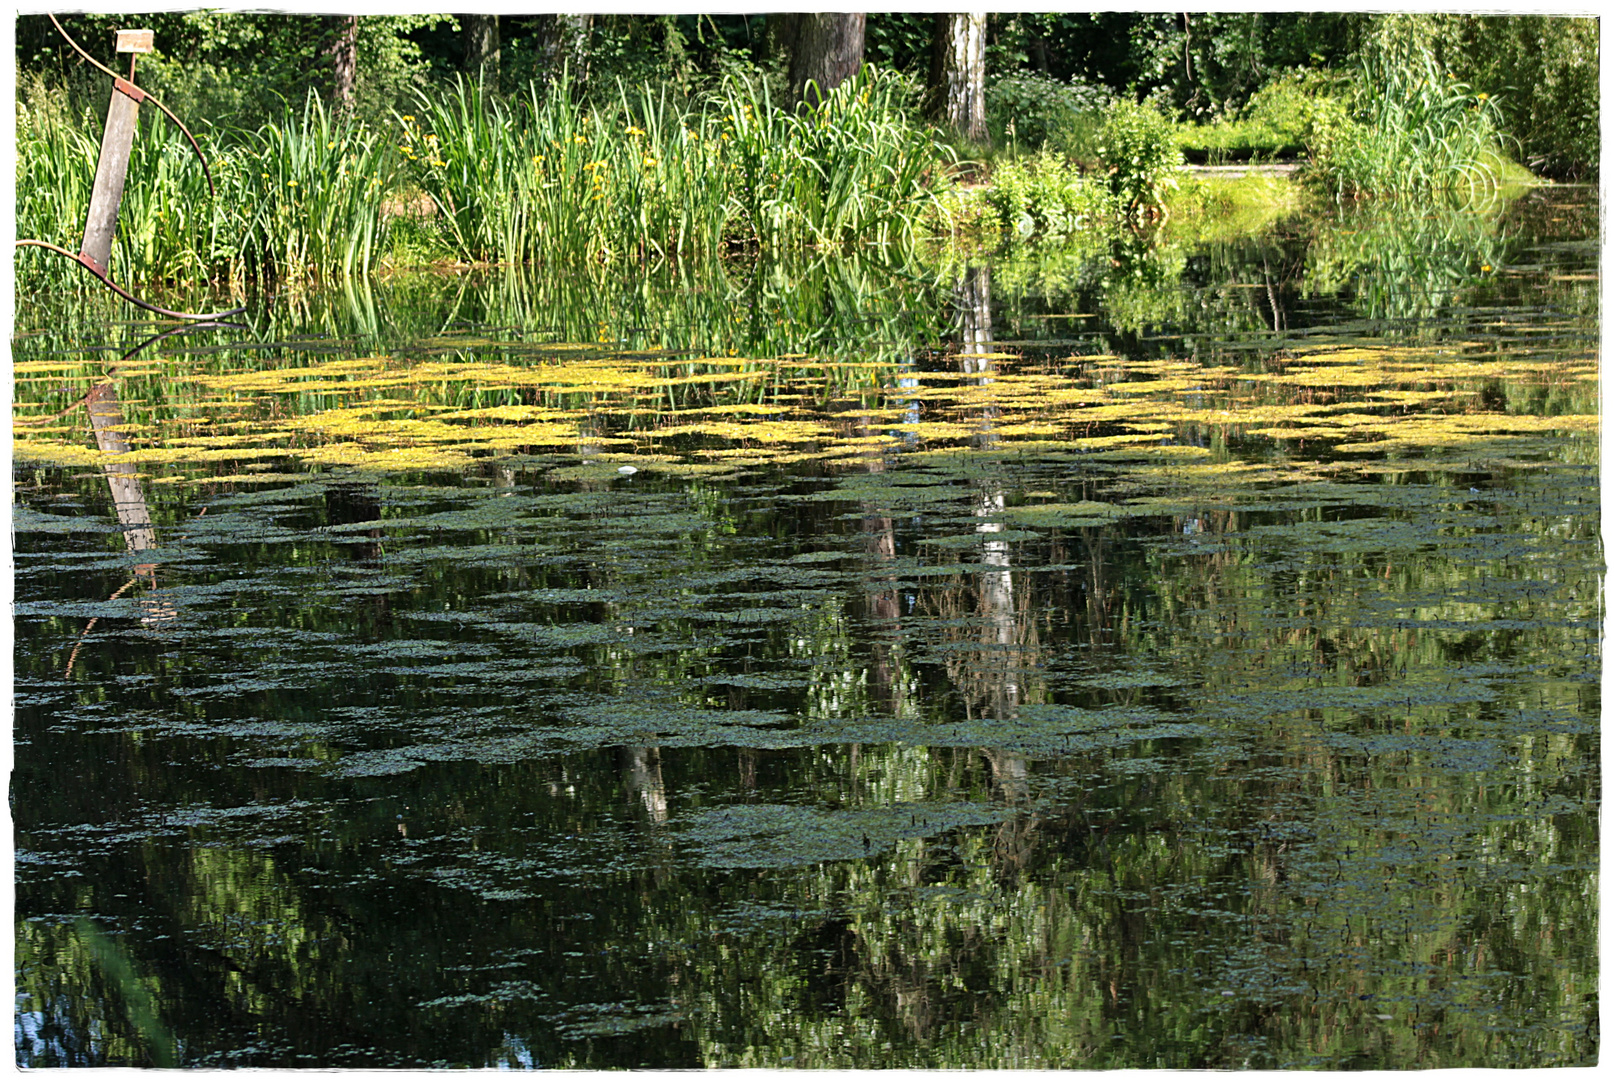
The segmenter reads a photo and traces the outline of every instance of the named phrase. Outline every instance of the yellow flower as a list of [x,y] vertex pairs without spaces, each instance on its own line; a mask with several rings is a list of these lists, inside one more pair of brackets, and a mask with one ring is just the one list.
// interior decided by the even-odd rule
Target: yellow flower
[[331,140],[327,145],[327,149],[334,149],[336,142]]
[[641,129],[635,126],[629,126],[626,131],[627,134],[631,136],[642,136],[646,133]]
[[1492,271],[1493,267],[1488,264],[1482,264],[1481,269],[1480,267],[1482,273],[1487,273]]
[[651,156],[646,156],[643,160],[643,164],[645,168],[653,167],[658,163],[657,159]]
[[578,134],[573,136],[573,142],[576,144],[585,144],[587,140],[586,136],[582,134]]
[[1483,93],[1478,94],[1478,99],[1483,101],[1488,99],[1488,94],[1481,92]]

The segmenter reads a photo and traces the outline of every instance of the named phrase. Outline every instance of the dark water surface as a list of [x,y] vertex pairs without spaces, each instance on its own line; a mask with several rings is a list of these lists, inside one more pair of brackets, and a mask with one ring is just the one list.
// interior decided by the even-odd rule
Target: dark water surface
[[655,276],[633,285],[527,278],[411,278],[252,311],[249,324],[141,342],[164,329],[95,304],[18,305],[14,465],[17,1060],[22,1065],[354,1066],[1347,1067],[1591,1065],[1596,1059],[1601,572],[1597,454],[1597,205],[1587,189],[1558,189],[1489,215],[1403,212],[1287,225],[1261,239],[1034,253],[916,272],[857,261]]

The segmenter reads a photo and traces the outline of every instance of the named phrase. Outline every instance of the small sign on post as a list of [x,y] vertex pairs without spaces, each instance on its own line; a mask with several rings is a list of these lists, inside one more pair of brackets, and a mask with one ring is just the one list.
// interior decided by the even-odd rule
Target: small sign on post
[[149,53],[154,50],[153,31],[146,29],[134,29],[130,30],[117,30],[116,35],[116,44],[115,51],[119,53]]

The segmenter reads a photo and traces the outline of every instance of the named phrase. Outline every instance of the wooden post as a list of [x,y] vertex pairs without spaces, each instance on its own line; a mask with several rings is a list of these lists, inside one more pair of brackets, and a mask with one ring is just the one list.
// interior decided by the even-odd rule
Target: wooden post
[[[81,256],[93,261],[103,275],[107,269],[137,121],[139,105],[145,96],[131,81],[119,79],[114,82],[81,249]],[[151,30],[118,30],[115,51],[130,54],[130,75],[132,80],[135,54],[153,52],[153,36]]]

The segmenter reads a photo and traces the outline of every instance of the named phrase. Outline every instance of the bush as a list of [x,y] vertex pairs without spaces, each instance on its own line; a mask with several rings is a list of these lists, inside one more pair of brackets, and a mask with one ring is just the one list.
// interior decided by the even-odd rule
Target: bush
[[1012,159],[999,166],[983,198],[995,214],[999,226],[1023,239],[1034,237],[1048,238],[1069,236],[1113,215],[1113,204],[1104,188],[1086,181],[1057,154],[1045,150],[1034,157]]
[[1155,110],[1123,99],[1113,103],[1106,111],[1098,150],[1107,169],[1110,191],[1125,216],[1154,215],[1163,209],[1163,191],[1175,183],[1174,175],[1182,163],[1182,153],[1176,142],[1171,122]]
[[1096,156],[1096,138],[1100,115],[1115,97],[1108,88],[1079,83],[1067,84],[1037,72],[1018,71],[993,81],[986,89],[987,117],[994,139],[1001,144],[1011,144],[1031,149],[1046,147],[1073,157],[1091,158]]

